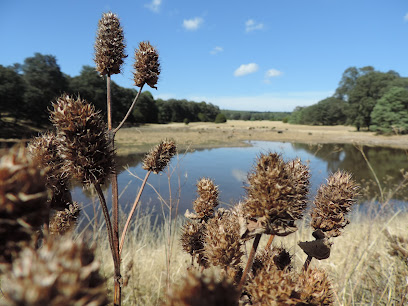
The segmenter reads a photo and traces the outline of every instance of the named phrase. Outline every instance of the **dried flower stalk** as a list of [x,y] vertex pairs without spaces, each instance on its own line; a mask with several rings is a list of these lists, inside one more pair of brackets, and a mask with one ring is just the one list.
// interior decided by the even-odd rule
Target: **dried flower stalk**
[[134,77],[134,84],[139,87],[142,87],[146,83],[152,88],[156,88],[157,81],[160,74],[160,69],[159,56],[157,51],[147,40],[146,42],[140,42],[139,49],[135,49],[135,59],[134,70],[135,68]]

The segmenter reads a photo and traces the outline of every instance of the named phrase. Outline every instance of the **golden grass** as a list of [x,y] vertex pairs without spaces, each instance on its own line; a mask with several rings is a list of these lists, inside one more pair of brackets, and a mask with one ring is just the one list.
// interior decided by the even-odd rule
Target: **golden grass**
[[[310,266],[322,268],[327,271],[333,286],[335,305],[365,305],[369,304],[392,305],[400,305],[407,285],[408,271],[408,265],[402,263],[400,259],[389,254],[389,243],[382,231],[386,228],[392,234],[408,238],[408,213],[398,212],[386,217],[378,217],[374,220],[366,217],[360,213],[353,214],[351,223],[345,229],[342,235],[332,239],[333,244],[330,258],[322,261],[313,260]],[[150,215],[136,218],[124,248],[122,274],[125,279],[129,277],[128,285],[123,288],[123,305],[158,305],[166,292],[166,248],[168,244],[168,234],[166,230],[168,223],[161,226],[153,226],[150,221]],[[293,257],[295,268],[299,272],[307,256],[296,244],[300,241],[312,240],[312,230],[307,221],[302,221],[299,225],[299,230],[293,234],[286,237],[276,237],[272,245],[287,247]],[[182,250],[179,240],[180,231],[176,232],[170,269],[171,286],[176,285],[186,273],[192,258]],[[104,265],[102,269],[111,283],[113,266],[108,243],[102,234],[98,240],[98,256]],[[264,234],[261,241],[260,250],[265,246],[268,239]],[[130,269],[126,268],[132,260],[134,266]],[[177,220],[177,227],[179,230],[182,220]],[[112,288],[110,282],[107,288]]]

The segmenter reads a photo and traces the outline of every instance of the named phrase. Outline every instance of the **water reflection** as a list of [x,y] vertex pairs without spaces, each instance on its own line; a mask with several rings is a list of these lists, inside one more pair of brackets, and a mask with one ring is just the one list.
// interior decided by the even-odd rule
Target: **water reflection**
[[[212,178],[219,187],[221,201],[225,206],[236,203],[244,197],[245,193],[244,188],[247,174],[260,152],[266,153],[270,151],[281,153],[285,161],[298,157],[304,162],[308,162],[311,172],[311,187],[310,197],[313,197],[320,184],[324,183],[328,175],[338,169],[342,169],[352,172],[356,180],[363,185],[372,180],[373,176],[362,155],[353,145],[314,145],[271,142],[252,142],[250,147],[205,149],[192,152],[182,153],[172,161],[168,171],[159,175],[150,175],[149,182],[154,188],[147,186],[141,199],[143,208],[150,208],[161,214],[162,208],[167,211],[166,205],[178,206],[178,212],[183,214],[186,209],[191,209],[192,202],[196,196],[196,182],[202,177]],[[407,153],[403,150],[374,147],[365,147],[364,152],[382,184],[398,184],[402,178],[400,169],[408,169]],[[144,154],[135,154],[119,157],[117,167],[119,173],[118,180],[121,197],[120,202],[122,210],[127,211],[133,202],[146,172],[140,167]],[[85,204],[91,203],[92,195],[84,192],[80,187],[76,187],[73,192],[74,199]],[[404,200],[407,195],[405,191],[394,196],[394,200]],[[93,212],[92,205],[86,205],[85,212],[91,216]],[[367,197],[375,196],[378,189],[373,188],[368,192]],[[107,197],[109,203],[111,197],[108,192]]]

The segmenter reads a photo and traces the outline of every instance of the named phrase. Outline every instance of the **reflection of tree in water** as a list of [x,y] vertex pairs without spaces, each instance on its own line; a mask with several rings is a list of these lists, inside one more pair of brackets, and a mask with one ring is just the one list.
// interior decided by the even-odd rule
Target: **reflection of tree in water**
[[[334,173],[337,169],[342,169],[353,173],[353,177],[364,187],[371,184],[370,192],[366,195],[372,197],[377,196],[378,187],[374,186],[374,177],[363,156],[355,146],[351,144],[323,144],[313,145],[296,143],[298,144],[293,144],[294,149],[299,150],[304,150],[327,163],[327,170]],[[363,151],[375,172],[383,188],[387,190],[391,190],[403,180],[401,169],[408,170],[408,156],[406,150],[380,147],[370,147],[364,146]],[[403,189],[395,198],[398,199],[405,199],[408,195],[408,191]]]

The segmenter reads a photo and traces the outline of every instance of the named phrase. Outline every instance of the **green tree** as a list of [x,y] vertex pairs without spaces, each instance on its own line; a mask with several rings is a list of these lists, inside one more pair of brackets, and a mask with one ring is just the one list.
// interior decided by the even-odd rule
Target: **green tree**
[[22,64],[23,78],[26,83],[26,90],[24,94],[25,103],[30,112],[30,117],[35,119],[36,123],[48,122],[48,115],[47,108],[55,98],[59,96],[68,89],[67,79],[61,71],[55,56],[51,55],[43,55],[39,53],[35,53],[33,57],[26,58],[23,65]]
[[406,134],[408,131],[408,89],[400,87],[392,87],[385,93],[381,99],[379,99],[373,110],[372,115],[372,124],[371,128],[373,131],[377,131],[385,133],[396,132]]
[[133,111],[133,115],[135,122],[140,123],[157,123],[158,121],[158,108],[151,93],[149,91],[146,91],[142,92],[135,106]]
[[347,68],[344,72],[334,95],[334,97],[347,101],[350,93],[354,88],[356,86],[357,80],[360,77],[366,74],[374,71],[374,68],[371,66],[366,66],[361,68],[351,67]]
[[227,120],[226,116],[222,113],[219,113],[216,117],[214,122],[217,123],[225,123]]
[[13,68],[0,65],[0,113],[6,113],[10,116],[13,116],[17,120],[20,113],[24,108],[24,93],[25,89],[24,82],[21,75],[18,74]]

